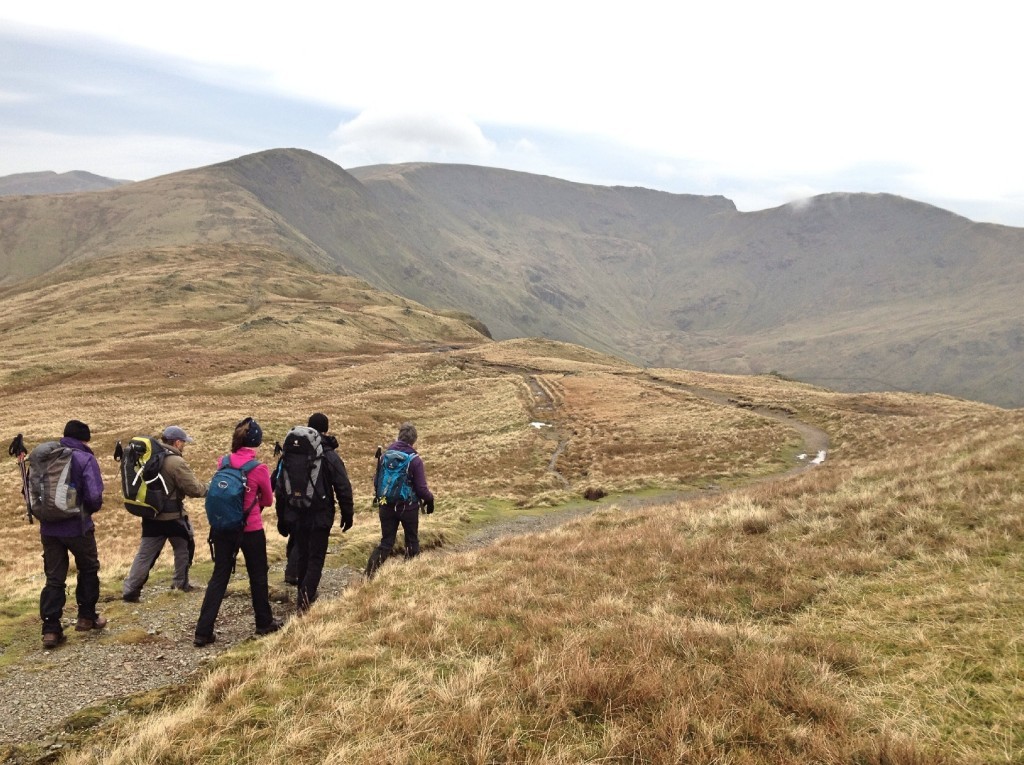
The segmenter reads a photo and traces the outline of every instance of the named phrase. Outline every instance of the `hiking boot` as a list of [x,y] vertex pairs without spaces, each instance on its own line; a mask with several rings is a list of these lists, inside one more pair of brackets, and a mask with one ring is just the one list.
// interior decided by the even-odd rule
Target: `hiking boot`
[[202,587],[194,585],[190,583],[180,587],[173,585],[171,587],[172,590],[177,590],[184,593],[189,593],[202,591]]
[[273,619],[270,624],[261,627],[257,627],[255,631],[257,635],[266,635],[280,630],[283,626],[283,622],[278,619]]
[[194,647],[204,647],[215,642],[216,642],[216,635],[212,633],[208,636],[196,635],[194,637]]
[[52,649],[64,642],[66,638],[63,633],[46,633],[42,635],[42,641],[44,649]]
[[300,583],[296,576],[290,576],[286,575],[284,578],[284,583],[287,585],[296,586]]
[[140,600],[140,593],[136,592],[137,593],[126,593],[122,595],[122,601],[130,603],[138,603]]
[[75,630],[81,632],[87,632],[91,630],[101,630],[107,625],[107,618],[98,615],[95,619],[91,619],[79,618],[76,623]]

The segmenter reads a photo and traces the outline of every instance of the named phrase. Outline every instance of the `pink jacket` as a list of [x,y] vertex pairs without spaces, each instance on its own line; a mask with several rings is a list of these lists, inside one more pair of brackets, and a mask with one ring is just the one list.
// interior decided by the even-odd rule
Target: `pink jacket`
[[[274,500],[270,477],[270,471],[266,464],[260,463],[248,473],[246,493],[244,499],[244,507],[251,508],[247,517],[244,532],[258,531],[263,530],[262,509],[271,506]],[[242,447],[230,454],[230,463],[232,467],[239,468],[247,462],[258,458],[257,450],[249,447]]]

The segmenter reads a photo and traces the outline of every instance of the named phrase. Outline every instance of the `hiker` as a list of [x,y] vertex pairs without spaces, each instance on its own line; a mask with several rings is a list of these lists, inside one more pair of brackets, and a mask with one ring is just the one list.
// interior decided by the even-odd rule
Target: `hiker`
[[[427,485],[423,460],[413,448],[417,438],[417,431],[414,423],[406,422],[400,426],[396,441],[391,444],[380,458],[375,479],[375,500],[378,504],[382,536],[381,542],[371,553],[365,572],[367,577],[372,577],[380,566],[390,555],[396,540],[399,524],[404,531],[405,557],[414,558],[419,552],[418,527],[420,508],[428,515],[434,512],[434,497]],[[387,453],[395,451],[412,456],[406,467],[409,487],[407,500],[389,501],[379,485]]]
[[90,426],[78,420],[71,420],[66,423],[59,445],[72,450],[68,484],[74,487],[81,512],[78,516],[58,521],[39,521],[46,582],[40,597],[40,613],[42,621],[42,641],[45,648],[53,649],[65,640],[61,621],[66,600],[66,580],[69,568],[69,553],[74,557],[77,573],[76,600],[78,609],[75,630],[82,632],[104,629],[108,620],[99,615],[96,608],[100,593],[99,570],[100,566],[92,516],[102,508],[104,485],[98,462],[88,443],[91,439]]
[[263,439],[262,429],[254,418],[247,417],[236,425],[231,441],[231,453],[222,459],[218,466],[227,465],[245,470],[248,463],[256,463],[246,471],[246,483],[242,501],[245,514],[243,529],[238,532],[210,532],[210,543],[214,561],[214,568],[203,601],[194,636],[194,646],[202,647],[215,642],[214,625],[233,570],[237,554],[241,549],[247,572],[257,635],[265,635],[279,630],[283,623],[273,617],[269,596],[266,538],[262,520],[262,509],[270,506],[273,501],[269,468],[258,460],[258,451]]
[[142,517],[142,537],[138,551],[123,585],[122,599],[127,602],[138,602],[144,585],[166,542],[170,543],[174,557],[174,571],[171,588],[188,593],[198,589],[189,582],[189,570],[194,557],[195,547],[193,528],[184,506],[184,497],[200,498],[207,494],[207,486],[199,481],[183,457],[184,446],[195,442],[180,426],[167,426],[158,438],[169,454],[164,457],[160,473],[166,486],[167,501],[173,509],[158,513],[154,518]]
[[[341,512],[339,524],[343,533],[353,526],[353,497],[351,484],[343,461],[337,451],[339,441],[329,434],[329,418],[321,412],[309,416],[307,428],[293,428],[286,437],[276,483],[276,504],[278,532],[289,538],[291,548],[288,564],[294,566],[293,573],[297,586],[297,612],[302,614],[315,602],[328,548],[330,530],[334,523],[336,499]],[[317,445],[322,453],[317,455]]]

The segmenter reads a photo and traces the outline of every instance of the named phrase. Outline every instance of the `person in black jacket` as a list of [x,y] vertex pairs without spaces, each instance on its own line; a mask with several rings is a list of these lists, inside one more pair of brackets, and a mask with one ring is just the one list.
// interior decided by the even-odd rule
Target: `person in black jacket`
[[315,482],[311,507],[307,508],[295,508],[289,503],[280,477],[276,482],[276,506],[279,534],[291,537],[292,556],[297,582],[297,611],[304,613],[316,600],[329,542],[329,534],[334,522],[336,500],[341,512],[340,525],[343,533],[353,526],[353,492],[344,463],[337,451],[338,442],[335,437],[328,435],[329,421],[326,415],[316,412],[308,419],[308,426],[320,433],[322,450],[321,468]]

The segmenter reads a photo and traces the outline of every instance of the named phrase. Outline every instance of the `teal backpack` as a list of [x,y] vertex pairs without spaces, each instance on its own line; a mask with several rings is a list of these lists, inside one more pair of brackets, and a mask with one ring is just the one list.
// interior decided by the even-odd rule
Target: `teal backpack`
[[244,508],[244,499],[247,488],[247,474],[261,463],[253,458],[238,468],[230,466],[230,454],[220,460],[219,466],[212,478],[205,501],[205,507],[211,533],[241,532],[244,528],[246,517],[252,508]]
[[417,456],[415,452],[410,454],[397,450],[387,450],[380,456],[375,477],[374,488],[375,492],[374,503],[380,505],[392,505],[415,502],[417,497],[409,477],[409,469],[413,458]]

